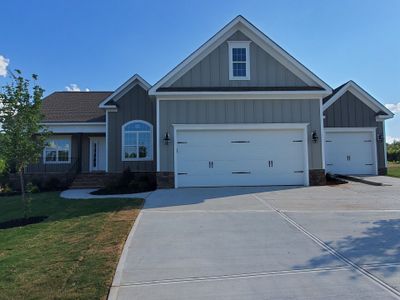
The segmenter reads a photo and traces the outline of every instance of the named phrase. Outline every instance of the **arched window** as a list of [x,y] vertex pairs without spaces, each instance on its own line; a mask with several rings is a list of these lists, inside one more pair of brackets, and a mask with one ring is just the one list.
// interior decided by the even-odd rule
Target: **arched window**
[[153,160],[153,126],[149,123],[145,121],[138,120],[134,120],[126,123],[122,126],[122,161]]

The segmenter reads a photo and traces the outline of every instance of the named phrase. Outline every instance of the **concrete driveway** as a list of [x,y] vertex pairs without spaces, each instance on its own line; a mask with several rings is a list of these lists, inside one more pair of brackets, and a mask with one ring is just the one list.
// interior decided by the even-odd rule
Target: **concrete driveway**
[[319,299],[389,299],[400,298],[400,210],[400,179],[380,178],[393,185],[379,187],[353,183],[339,186],[309,187],[222,188],[159,190],[150,195],[129,237],[119,264],[110,294],[110,299]]

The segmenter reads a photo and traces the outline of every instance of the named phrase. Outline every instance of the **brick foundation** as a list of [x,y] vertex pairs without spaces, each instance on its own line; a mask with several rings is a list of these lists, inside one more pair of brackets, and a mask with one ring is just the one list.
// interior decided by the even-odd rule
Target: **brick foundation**
[[157,188],[163,189],[168,188],[174,188],[175,185],[174,180],[174,173],[172,172],[159,172],[156,174],[157,182]]
[[326,185],[326,179],[325,170],[323,169],[315,169],[313,170],[309,170],[309,184],[312,186],[317,186]]
[[378,175],[387,175],[387,168],[379,168],[378,171]]

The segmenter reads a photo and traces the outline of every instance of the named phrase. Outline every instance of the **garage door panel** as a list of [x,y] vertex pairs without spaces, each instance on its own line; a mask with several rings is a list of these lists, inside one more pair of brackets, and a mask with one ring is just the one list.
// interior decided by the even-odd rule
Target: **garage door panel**
[[326,167],[328,172],[339,174],[358,175],[370,175],[376,173],[376,162],[374,149],[375,145],[373,141],[374,135],[371,131],[359,132],[344,131],[332,132],[327,131],[326,134]]
[[301,185],[305,183],[304,149],[303,130],[204,130],[183,130],[177,132],[178,145],[176,156],[178,177],[177,181],[179,187],[190,186],[236,186],[275,185]]

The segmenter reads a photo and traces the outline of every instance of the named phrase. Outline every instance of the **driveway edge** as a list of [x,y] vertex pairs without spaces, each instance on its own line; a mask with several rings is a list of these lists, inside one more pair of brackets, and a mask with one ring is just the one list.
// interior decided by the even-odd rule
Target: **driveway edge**
[[142,215],[142,210],[141,210],[135,221],[129,234],[125,242],[124,247],[117,266],[109,293],[108,298],[108,300],[116,300],[117,298],[120,285],[121,281],[122,274],[128,254],[129,250],[129,246],[130,246],[133,239],[134,234],[139,223]]

